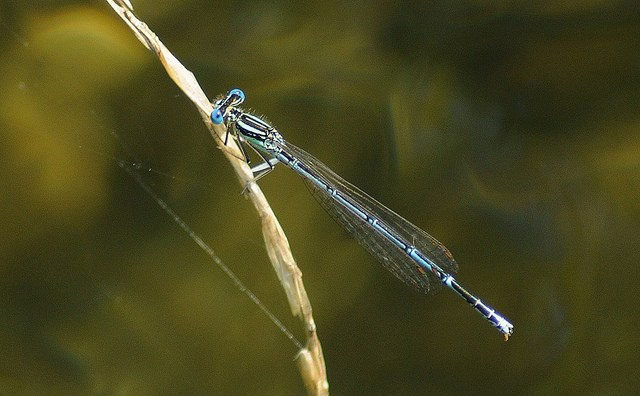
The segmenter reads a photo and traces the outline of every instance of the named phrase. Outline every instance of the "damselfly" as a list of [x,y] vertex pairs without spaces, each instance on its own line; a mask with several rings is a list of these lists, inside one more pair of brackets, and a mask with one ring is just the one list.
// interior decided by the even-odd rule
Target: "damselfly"
[[457,272],[458,266],[448,249],[436,239],[400,216],[336,174],[313,156],[284,140],[276,129],[258,117],[243,111],[238,107],[246,97],[240,89],[234,89],[224,98],[215,103],[211,118],[214,124],[224,123],[237,138],[248,162],[248,157],[244,144],[249,144],[266,162],[253,168],[254,174],[259,177],[271,170],[280,161],[303,177],[314,196],[332,217],[354,237],[364,249],[374,256],[389,271],[412,288],[423,293],[436,293],[443,283],[460,296],[503,334],[506,341],[513,331],[513,325],[496,311],[460,285],[451,274]]

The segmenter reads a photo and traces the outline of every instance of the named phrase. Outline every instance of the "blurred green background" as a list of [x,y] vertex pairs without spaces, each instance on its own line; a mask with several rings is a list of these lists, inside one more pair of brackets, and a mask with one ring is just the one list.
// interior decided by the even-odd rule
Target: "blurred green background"
[[[212,98],[238,86],[247,94],[246,106],[267,117],[288,140],[313,154],[331,168],[448,245],[461,267],[458,280],[515,323],[515,332],[509,343],[450,291],[434,296],[417,295],[389,274],[326,215],[294,173],[282,167],[260,181],[289,238],[312,301],[333,394],[436,395],[501,394],[627,395],[640,390],[638,263],[640,256],[640,7],[637,2],[379,1],[326,2],[133,0],[137,12],[195,75]],[[299,321],[292,316],[265,254],[257,217],[194,108],[169,79],[155,57],[143,47],[104,1],[32,1],[0,2],[0,393],[4,395],[170,395],[179,394],[275,395],[305,394],[294,360],[296,349],[119,166],[118,161],[139,165],[139,176],[165,199],[293,332],[303,337]]]

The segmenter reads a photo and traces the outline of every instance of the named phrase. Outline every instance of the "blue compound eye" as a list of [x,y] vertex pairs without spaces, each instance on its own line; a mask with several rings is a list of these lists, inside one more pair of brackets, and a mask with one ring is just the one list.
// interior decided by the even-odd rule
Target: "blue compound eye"
[[213,123],[217,125],[222,123],[224,120],[224,118],[222,112],[217,108],[212,111],[210,118]]
[[244,102],[245,98],[245,95],[243,91],[239,89],[234,89],[230,91],[228,95],[230,96],[234,96],[232,95],[238,96],[238,99],[232,103],[232,106],[234,106],[238,105],[243,102]]

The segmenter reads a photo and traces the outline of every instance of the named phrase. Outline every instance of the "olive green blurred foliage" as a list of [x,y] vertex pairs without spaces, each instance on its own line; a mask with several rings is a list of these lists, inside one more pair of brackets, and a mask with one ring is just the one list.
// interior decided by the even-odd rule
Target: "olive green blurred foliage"
[[[325,215],[293,173],[279,168],[260,182],[290,239],[313,303],[333,394],[632,394],[640,387],[638,276],[640,221],[640,7],[634,2],[593,2],[355,1],[346,2],[208,1],[136,1],[136,11],[195,75],[212,98],[238,86],[247,94],[246,105],[273,123],[288,140],[313,154],[340,174],[444,242],[461,264],[459,280],[515,323],[515,333],[508,343],[449,292],[429,297],[414,294],[387,273]],[[192,105],[179,92],[152,56],[103,1],[10,1],[0,6],[0,395],[302,394],[304,390],[293,361],[295,347],[256,309],[117,164],[135,167],[140,177],[179,213],[295,333],[300,325],[290,314],[262,247],[259,222]]]

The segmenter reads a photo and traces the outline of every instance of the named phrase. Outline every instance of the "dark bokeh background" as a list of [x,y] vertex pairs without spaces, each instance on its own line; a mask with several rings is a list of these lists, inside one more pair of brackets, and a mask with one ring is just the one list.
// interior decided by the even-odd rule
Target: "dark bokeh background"
[[[508,343],[449,290],[435,296],[417,295],[393,278],[330,220],[293,172],[281,167],[260,182],[288,236],[306,281],[325,354],[332,394],[426,394],[635,394],[640,388],[638,276],[640,217],[640,7],[634,1],[566,2],[381,1],[136,1],[136,11],[196,76],[212,97],[238,86],[247,93],[247,105],[270,120],[288,140],[314,154],[340,174],[444,242],[460,263],[459,281],[513,321],[516,331]],[[101,1],[2,1],[0,11],[0,394],[34,395],[305,394],[293,359],[296,349],[116,163],[138,164],[140,174],[295,333],[302,336],[299,320],[292,318],[263,248],[258,218],[195,110],[119,18]]]

